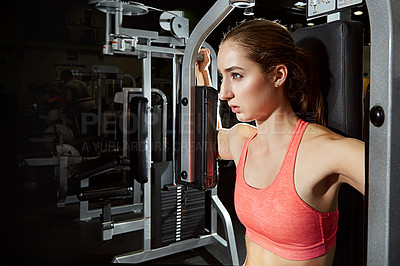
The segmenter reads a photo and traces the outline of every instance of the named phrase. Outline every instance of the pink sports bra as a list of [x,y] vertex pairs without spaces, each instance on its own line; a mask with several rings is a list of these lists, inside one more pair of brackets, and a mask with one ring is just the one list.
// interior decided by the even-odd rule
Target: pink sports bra
[[239,219],[246,228],[246,234],[249,239],[266,249],[281,257],[290,260],[307,260],[324,255],[335,245],[339,213],[337,207],[334,212],[324,213],[316,210],[304,202],[297,193],[294,182],[294,171],[297,152],[304,132],[308,124],[300,119],[297,123],[292,136],[282,165],[277,175],[271,184],[263,189],[257,189],[248,185],[244,178],[244,169],[249,143],[257,134],[247,140],[243,147],[237,167],[237,173],[234,198],[236,211]]

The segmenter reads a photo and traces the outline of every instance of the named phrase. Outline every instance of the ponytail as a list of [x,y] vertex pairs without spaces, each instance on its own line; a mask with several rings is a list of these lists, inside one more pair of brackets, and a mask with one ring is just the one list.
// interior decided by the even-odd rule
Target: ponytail
[[306,121],[314,122],[322,125],[326,124],[325,118],[324,101],[320,89],[316,66],[311,56],[306,51],[301,48],[296,48],[296,61],[288,66],[290,72],[285,88],[285,93],[291,104],[294,111],[299,117]]

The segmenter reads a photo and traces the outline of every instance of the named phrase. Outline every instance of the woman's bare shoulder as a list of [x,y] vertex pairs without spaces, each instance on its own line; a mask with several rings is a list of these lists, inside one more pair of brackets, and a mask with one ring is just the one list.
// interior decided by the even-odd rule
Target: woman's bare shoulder
[[257,128],[249,124],[245,123],[238,123],[230,129],[229,136],[229,144],[232,156],[235,158],[239,157],[241,153],[243,145],[250,137],[254,136],[257,132]]
[[317,147],[322,148],[326,147],[330,149],[340,149],[344,146],[359,145],[363,145],[363,142],[355,138],[345,136],[337,133],[324,126],[317,124],[310,123],[307,128],[304,135],[304,141],[312,144]]
[[254,135],[258,131],[255,127],[245,123],[239,123],[228,129],[226,128],[219,129],[218,134],[218,155],[220,159],[232,159],[237,160],[240,156],[241,150],[243,145],[247,139]]
[[256,132],[257,134],[257,128],[254,126],[247,123],[238,123],[231,128],[231,132],[232,136],[240,138],[244,138],[247,139],[254,135]]
[[336,133],[329,129],[323,126],[315,124],[309,124],[303,138],[304,142],[303,151],[312,162],[318,161],[321,166],[323,166],[328,173],[335,173],[340,174],[341,181],[351,185],[362,193],[364,193],[364,185],[365,175],[364,171],[365,151],[365,144],[360,140],[344,136]]
[[343,136],[334,132],[328,128],[324,126],[318,124],[310,123],[307,127],[306,131],[304,133],[303,138],[301,143],[302,149],[307,155],[309,157],[319,158],[321,160],[326,157],[331,155],[332,149],[336,149],[335,144],[339,143],[346,138]]
[[249,124],[245,123],[239,123],[237,124],[231,128],[230,133],[230,138],[234,145],[235,144],[242,144],[251,137],[255,135],[257,132],[257,128]]
[[311,123],[307,126],[307,128],[304,134],[304,141],[311,142],[324,142],[332,140],[337,140],[344,139],[345,137],[341,135],[334,132],[328,128],[319,124]]

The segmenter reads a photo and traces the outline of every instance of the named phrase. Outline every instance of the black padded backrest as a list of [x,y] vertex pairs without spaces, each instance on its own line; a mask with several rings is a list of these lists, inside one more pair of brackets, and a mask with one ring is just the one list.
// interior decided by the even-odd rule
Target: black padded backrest
[[138,182],[143,184],[148,182],[149,178],[147,172],[147,163],[149,159],[148,153],[146,149],[146,142],[148,138],[148,118],[147,120],[148,113],[147,111],[148,99],[139,95],[138,97],[133,97],[130,101],[130,111],[132,116],[136,121],[137,129],[132,131],[130,135],[130,175]]
[[[362,107],[363,97],[362,73],[363,51],[363,25],[358,22],[348,22],[339,21],[309,28],[299,29],[293,33],[296,44],[310,53],[317,66],[320,85],[323,93],[325,102],[327,127],[336,132],[346,136],[362,139],[363,127],[363,111]],[[349,265],[354,266],[363,265],[363,197],[358,191],[347,185],[342,185],[339,195],[339,208],[340,216],[334,265]]]
[[319,73],[320,84],[326,101],[327,113],[327,126],[333,130],[349,136],[361,139],[362,135],[362,92],[363,94],[362,75],[363,43],[363,24],[356,22],[348,22],[339,21],[314,27],[299,29],[293,33],[294,39],[298,46],[303,48],[309,52],[315,60]]

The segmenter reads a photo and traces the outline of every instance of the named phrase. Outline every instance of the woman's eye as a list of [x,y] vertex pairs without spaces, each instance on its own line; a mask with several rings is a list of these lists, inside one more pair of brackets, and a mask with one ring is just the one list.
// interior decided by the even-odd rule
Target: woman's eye
[[232,73],[231,75],[233,79],[239,79],[243,77],[243,76],[237,73]]

